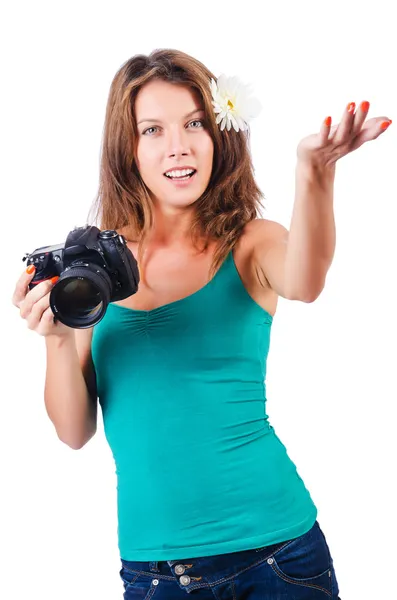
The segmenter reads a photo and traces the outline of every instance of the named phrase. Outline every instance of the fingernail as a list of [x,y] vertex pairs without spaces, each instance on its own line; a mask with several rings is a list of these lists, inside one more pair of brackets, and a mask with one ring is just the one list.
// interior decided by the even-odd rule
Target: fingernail
[[52,278],[51,277],[51,282],[53,285],[58,281],[59,277],[60,276],[56,276]]
[[35,268],[35,266],[34,265],[30,265],[26,270],[26,273],[30,275],[31,274],[34,272]]
[[363,101],[360,106],[360,107],[363,112],[367,112],[369,109],[370,104],[369,103],[368,101]]
[[327,127],[329,127],[331,124],[332,120],[331,116],[328,116],[325,120],[324,122]]
[[349,113],[353,113],[355,109],[355,102],[351,102],[347,105],[347,109]]
[[383,130],[387,129],[392,122],[392,120],[386,122],[386,121],[381,124],[381,129]]

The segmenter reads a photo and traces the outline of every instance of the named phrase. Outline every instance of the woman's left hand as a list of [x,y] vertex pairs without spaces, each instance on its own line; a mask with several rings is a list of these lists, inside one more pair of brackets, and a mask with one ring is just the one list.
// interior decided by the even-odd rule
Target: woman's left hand
[[308,136],[302,139],[297,148],[297,154],[299,162],[309,163],[314,167],[326,169],[335,165],[336,161],[358,148],[365,143],[375,139],[385,131],[392,122],[388,117],[376,117],[366,120],[369,108],[369,102],[362,102],[355,113],[355,102],[351,102],[346,108],[341,121],[338,125],[331,126],[331,117],[327,117],[323,123],[319,132]]

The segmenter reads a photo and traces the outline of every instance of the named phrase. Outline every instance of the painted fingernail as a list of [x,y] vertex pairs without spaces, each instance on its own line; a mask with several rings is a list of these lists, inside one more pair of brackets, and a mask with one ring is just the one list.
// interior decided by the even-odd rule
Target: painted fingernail
[[386,121],[381,124],[381,129],[383,130],[387,129],[392,122],[391,120],[386,122]]
[[353,113],[355,109],[355,102],[351,102],[347,105],[347,109],[349,113]]
[[56,276],[52,278],[51,277],[51,282],[53,285],[58,281],[59,277],[60,276]]
[[331,116],[328,116],[325,120],[324,122],[327,127],[331,127],[330,126],[332,122],[332,120]]
[[370,104],[369,103],[368,101],[363,101],[360,106],[360,107],[363,112],[367,112],[369,109]]
[[30,275],[31,274],[34,272],[35,268],[35,266],[34,265],[30,265],[26,270],[26,273]]

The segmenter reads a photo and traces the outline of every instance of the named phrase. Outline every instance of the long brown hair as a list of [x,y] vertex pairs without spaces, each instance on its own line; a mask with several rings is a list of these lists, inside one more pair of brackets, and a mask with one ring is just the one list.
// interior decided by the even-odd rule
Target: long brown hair
[[111,84],[106,111],[101,153],[99,189],[93,207],[96,212],[96,220],[100,229],[120,229],[128,239],[139,241],[137,262],[141,260],[145,239],[153,224],[153,203],[148,189],[141,178],[135,162],[138,134],[134,110],[135,99],[141,87],[152,80],[159,79],[172,83],[184,84],[202,99],[206,117],[206,125],[214,144],[214,156],[211,177],[207,188],[194,204],[195,209],[191,227],[192,242],[195,246],[199,240],[204,240],[204,250],[208,247],[208,241],[217,241],[209,277],[213,276],[237,241],[245,225],[257,217],[264,195],[256,183],[249,145],[249,131],[220,130],[213,108],[210,86],[211,79],[218,80],[201,62],[185,53],[174,49],[156,49],[149,55],[138,54],[126,61],[117,72]]

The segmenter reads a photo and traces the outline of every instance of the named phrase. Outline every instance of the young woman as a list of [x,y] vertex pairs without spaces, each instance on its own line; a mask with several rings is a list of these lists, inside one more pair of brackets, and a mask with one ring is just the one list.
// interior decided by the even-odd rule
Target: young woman
[[115,229],[124,235],[140,267],[139,291],[125,300],[110,304],[103,320],[91,329],[73,330],[53,320],[48,296],[54,281],[44,282],[27,291],[35,271],[22,274],[12,299],[30,328],[46,338],[47,366],[44,403],[61,440],[76,450],[86,444],[96,431],[98,398],[102,410],[106,437],[114,456],[118,481],[118,537],[125,599],[177,600],[194,591],[198,599],[247,600],[338,598],[339,591],[329,547],[317,520],[317,508],[266,414],[266,362],[271,328],[279,297],[312,303],[322,291],[335,249],[333,190],[336,160],[381,134],[392,121],[384,117],[366,120],[370,103],[349,104],[339,125],[332,128],[329,116],[316,134],[306,137],[297,145],[296,196],[290,230],[258,216],[263,195],[254,180],[247,123],[258,111],[237,79],[217,78],[195,58],[175,50],[155,50],[150,56],[138,55],[124,63],[112,82],[107,108],[97,209],[101,229]]

